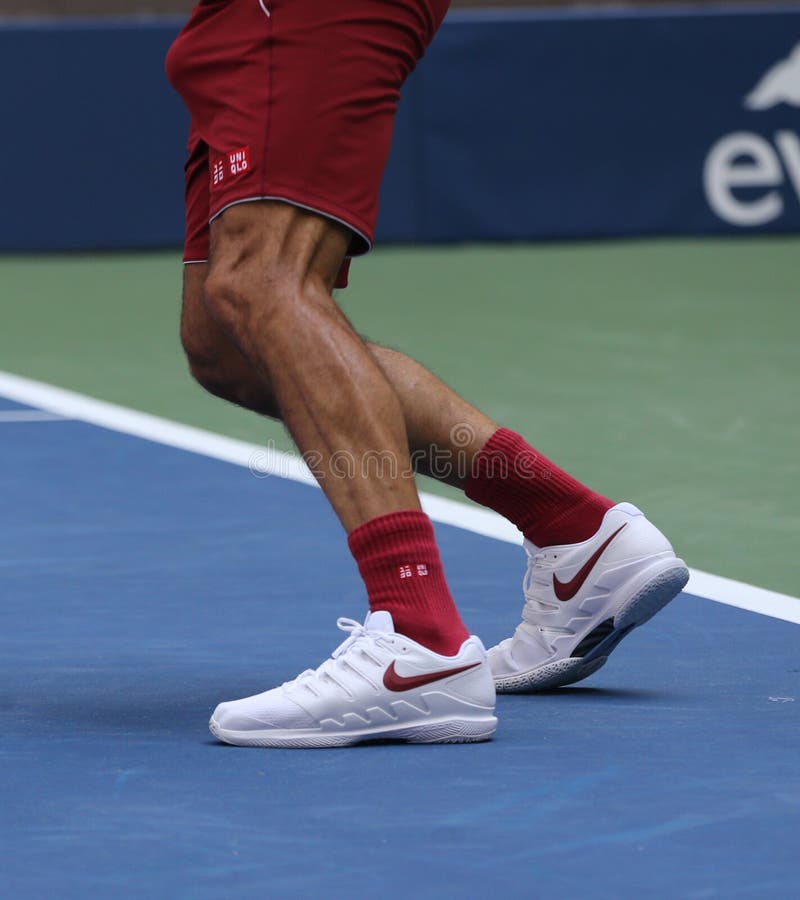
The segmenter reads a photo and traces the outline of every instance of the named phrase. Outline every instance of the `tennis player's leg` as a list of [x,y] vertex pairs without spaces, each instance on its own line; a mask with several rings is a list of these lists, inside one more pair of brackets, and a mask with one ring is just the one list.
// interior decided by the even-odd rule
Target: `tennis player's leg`
[[[279,414],[349,534],[349,543],[366,584],[372,611],[365,624],[341,622],[351,637],[317,670],[270,692],[218,705],[209,724],[214,735],[233,744],[277,746],[334,746],[377,737],[395,737],[417,742],[474,741],[489,738],[495,729],[493,683],[483,646],[466,631],[450,597],[430,524],[421,509],[410,467],[407,435],[399,399],[370,352],[336,305],[331,292],[351,238],[345,227],[324,217],[281,202],[259,201],[232,205],[211,223],[211,262],[203,294],[207,310],[251,366],[271,388]],[[404,702],[398,706],[392,700],[402,693]],[[383,711],[375,722],[375,707]]]
[[[170,54],[168,70],[193,115],[193,137],[187,173],[187,263],[210,259],[202,298],[208,313],[269,390],[278,411],[348,532],[348,542],[365,582],[371,612],[364,625],[342,622],[350,636],[328,662],[277,690],[217,706],[211,721],[212,732],[230,743],[278,746],[326,746],[386,736],[424,742],[484,740],[494,732],[494,687],[484,648],[463,626],[447,587],[430,521],[421,511],[410,467],[408,443],[400,402],[376,361],[336,305],[331,294],[347,253],[365,252],[371,241],[381,171],[386,159],[399,87],[445,11],[441,0],[392,5],[353,0],[333,6],[320,0],[299,0],[266,17],[260,4],[199,5]],[[210,256],[197,223],[211,221]],[[236,94],[238,104],[220,107],[217,98]],[[308,19],[325,20],[325,28],[308,30]]]
[[[349,534],[371,519],[403,510],[421,510],[415,484],[408,474],[410,467],[408,444],[401,406],[391,385],[332,297],[331,292],[352,236],[345,227],[324,217],[279,201],[258,201],[233,205],[211,224],[211,262],[205,285],[205,307],[263,383],[269,383],[280,416]],[[387,465],[369,465],[377,450]]]

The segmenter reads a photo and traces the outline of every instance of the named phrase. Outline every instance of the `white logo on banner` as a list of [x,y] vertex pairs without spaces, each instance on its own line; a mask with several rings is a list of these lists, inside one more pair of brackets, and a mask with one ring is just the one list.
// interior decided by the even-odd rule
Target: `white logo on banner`
[[800,43],[798,43],[788,58],[777,63],[766,72],[752,91],[745,99],[744,104],[747,109],[757,111],[769,109],[781,103],[800,107]]
[[[787,199],[791,202],[791,194],[787,189],[793,190],[796,200],[800,202],[800,139],[794,131],[782,128],[769,137],[753,131],[738,131],[721,137],[709,151],[704,165],[703,180],[707,200],[716,214],[730,224],[742,227],[754,227],[767,224],[781,217],[785,211]],[[744,108],[756,112],[772,109],[782,104],[800,107],[800,42],[788,57],[771,66],[744,100]],[[746,195],[733,192],[744,188],[749,189]]]

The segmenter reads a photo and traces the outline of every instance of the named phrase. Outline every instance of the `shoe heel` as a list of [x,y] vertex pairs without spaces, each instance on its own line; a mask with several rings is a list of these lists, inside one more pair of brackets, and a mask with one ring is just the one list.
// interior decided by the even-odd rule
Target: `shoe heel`
[[677,596],[689,581],[689,571],[681,559],[671,559],[665,568],[650,578],[617,612],[614,618],[614,629],[623,631],[645,623]]

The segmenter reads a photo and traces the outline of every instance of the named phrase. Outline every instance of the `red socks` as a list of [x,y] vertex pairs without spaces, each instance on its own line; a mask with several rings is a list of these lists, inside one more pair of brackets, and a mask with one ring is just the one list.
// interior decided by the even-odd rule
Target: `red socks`
[[377,517],[356,528],[349,536],[348,543],[367,588],[370,610],[387,610],[392,616],[396,631],[438,653],[449,656],[455,655],[469,635],[458,613],[446,582],[433,528],[427,515],[418,511],[401,511]]
[[[392,615],[396,631],[438,653],[449,656],[455,655],[468,635],[447,586],[431,522],[423,512],[403,511],[377,517],[358,527],[349,535],[348,542],[366,586],[371,611],[386,610]],[[612,501],[590,490],[540,454],[514,432],[500,428],[475,458],[466,487],[467,497],[502,514],[522,531],[527,539],[539,547],[576,543],[586,540],[597,531],[607,510],[614,505]]]
[[538,547],[577,543],[590,538],[599,528],[605,513],[614,503],[583,485],[528,445],[520,435],[502,427],[493,435],[475,458],[465,491],[469,498],[498,512],[519,528],[528,540]]

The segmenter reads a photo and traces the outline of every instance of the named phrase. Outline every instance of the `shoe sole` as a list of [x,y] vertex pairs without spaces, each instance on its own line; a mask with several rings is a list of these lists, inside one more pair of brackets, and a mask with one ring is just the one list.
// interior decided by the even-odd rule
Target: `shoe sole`
[[677,596],[690,579],[688,569],[682,560],[673,557],[657,574],[653,575],[622,604],[612,618],[604,620],[577,643],[572,656],[558,659],[522,673],[494,678],[497,693],[539,692],[574,684],[592,675],[606,663],[611,652],[632,629],[645,623]]
[[228,744],[245,747],[317,749],[350,746],[367,742],[388,741],[419,744],[442,743],[470,743],[490,740],[496,729],[497,719],[493,716],[477,719],[450,719],[386,729],[339,733],[283,731],[240,732],[222,729],[212,716],[209,725],[211,733],[219,740]]

